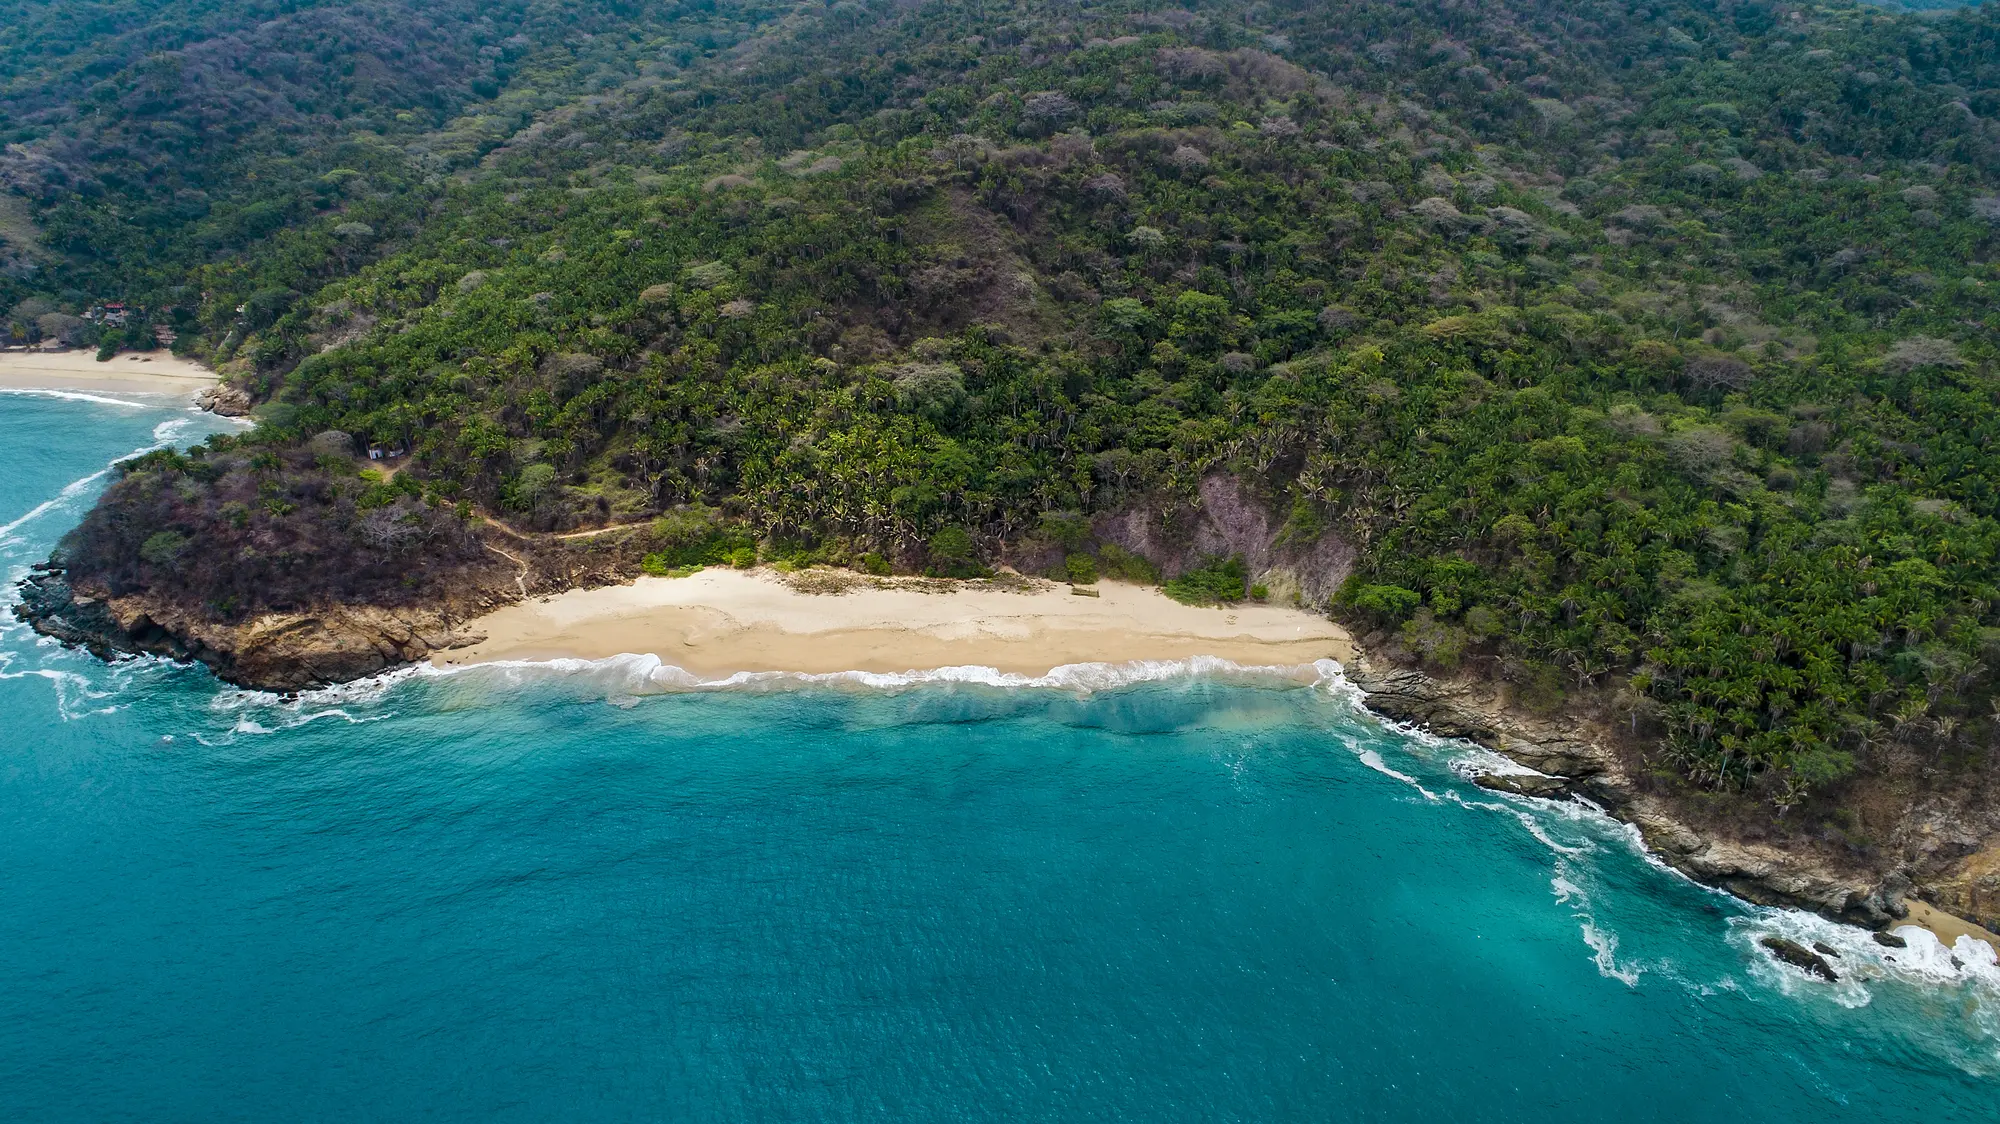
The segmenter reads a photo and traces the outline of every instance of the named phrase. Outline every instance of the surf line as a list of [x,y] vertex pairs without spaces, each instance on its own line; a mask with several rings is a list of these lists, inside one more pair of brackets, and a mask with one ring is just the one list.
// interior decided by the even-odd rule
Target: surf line
[[[54,497],[41,503],[20,517],[0,526],[0,544],[6,543],[13,532],[64,504],[79,497],[86,488],[112,471],[119,463],[173,445],[171,438],[132,451],[115,458],[103,468],[68,484]],[[157,430],[173,423],[163,423]]]
[[145,408],[147,404],[128,400],[80,392],[43,388],[20,388],[0,388],[0,394],[6,394],[64,399],[122,406],[136,409]]

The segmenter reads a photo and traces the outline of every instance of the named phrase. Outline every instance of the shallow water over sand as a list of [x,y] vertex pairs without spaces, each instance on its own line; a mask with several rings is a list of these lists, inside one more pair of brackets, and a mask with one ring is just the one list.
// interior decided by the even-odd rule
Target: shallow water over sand
[[[1493,796],[1455,772],[1480,751],[1387,729],[1358,712],[1330,667],[1302,680],[1201,667],[1131,683],[1098,668],[1043,686],[994,686],[973,675],[807,681],[778,678],[694,691],[644,661],[414,673],[289,701],[224,689],[200,671],[149,661],[110,666],[42,644],[10,619],[0,634],[0,851],[0,1113],[11,1119],[1103,1119],[1858,1120],[1917,1106],[1939,1120],[1989,1120],[2000,1097],[2000,970],[1914,950],[1893,963],[1861,934],[1813,918],[1745,906],[1652,865],[1620,827],[1583,809]],[[213,424],[174,408],[0,395],[0,567],[17,576],[76,521],[112,457]],[[1755,945],[1770,932],[1835,943],[1845,980],[1829,987],[1774,965]]]

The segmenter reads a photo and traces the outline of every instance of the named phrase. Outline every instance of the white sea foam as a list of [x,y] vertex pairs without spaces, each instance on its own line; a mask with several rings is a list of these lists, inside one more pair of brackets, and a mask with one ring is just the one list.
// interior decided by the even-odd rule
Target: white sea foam
[[0,524],[0,546],[11,542],[10,536],[20,528],[65,505],[78,497],[93,484],[105,476],[111,470],[108,466],[66,485],[55,497],[41,503],[23,515],[5,524]]
[[1441,800],[1440,796],[1426,787],[1415,777],[1390,767],[1376,750],[1364,747],[1356,750],[1356,757],[1365,766],[1381,774],[1402,782],[1417,790],[1429,801],[1436,802]]
[[[963,665],[889,673],[864,671],[813,673],[775,671],[740,672],[720,677],[702,676],[649,655],[622,655],[603,659],[504,660],[450,667],[422,663],[407,673],[427,677],[498,677],[511,684],[550,677],[591,679],[626,696],[676,692],[743,689],[785,689],[806,686],[845,686],[887,691],[942,684],[1048,689],[1087,694],[1144,683],[1191,678],[1213,678],[1246,682],[1302,681],[1301,670],[1310,667],[1317,687],[1326,680],[1328,664],[1336,676],[1340,666],[1332,661],[1300,666],[1248,666],[1213,657],[1119,663],[1082,663],[1058,666],[1043,676],[1029,676],[980,665]],[[397,672],[364,682],[391,682]]]
[[890,693],[929,686],[954,685],[1008,689],[1039,689],[1086,695],[1144,683],[1203,678],[1246,684],[1302,684],[1310,671],[1314,687],[1325,681],[1327,669],[1315,666],[1247,666],[1216,658],[1063,665],[1042,676],[1027,676],[971,665],[892,673],[854,671],[829,673],[749,672],[706,678],[648,655],[623,655],[608,658],[496,661],[452,667],[424,663],[401,667],[359,680],[288,694],[236,688],[220,690],[208,701],[209,710],[233,719],[230,733],[260,735],[279,732],[332,716],[353,723],[376,721],[389,715],[352,712],[383,703],[398,689],[420,679],[517,688],[538,682],[582,686],[593,694],[601,691],[608,704],[627,709],[648,696],[705,692],[778,692],[818,687]]
[[196,418],[178,417],[165,420],[155,426],[152,435],[156,444],[150,448],[155,449],[178,443],[195,426]]
[[98,481],[102,479],[120,462],[177,444],[193,425],[192,419],[174,418],[159,423],[153,430],[154,444],[136,449],[114,459],[103,468],[67,484],[53,497],[6,524],[0,524],[0,546],[11,545],[18,541],[10,537],[19,529],[50,513],[66,507],[78,500]]
[[57,713],[65,722],[93,714],[111,713],[127,705],[119,700],[99,706],[90,704],[123,699],[124,692],[117,689],[100,689],[92,679],[77,672],[47,667],[35,667],[17,672],[11,670],[12,660],[0,664],[0,680],[39,678],[49,682],[55,692]]
[[134,408],[144,408],[157,405],[156,403],[138,402],[79,391],[48,388],[0,388],[0,394],[53,398],[82,401]]
[[[1798,910],[1760,908],[1732,922],[1731,941],[1746,957],[1752,978],[1802,1001],[1826,1000],[1847,1008],[1865,1007],[1875,1001],[1877,988],[1892,986],[1910,989],[1915,993],[1959,993],[1964,1000],[1954,1005],[1954,1012],[1975,1035],[1990,1041],[2000,1040],[2000,958],[1989,944],[1963,935],[1948,949],[1929,931],[1913,925],[1899,926],[1893,931],[1907,943],[1902,949],[1880,946],[1869,932]],[[1840,980],[1831,984],[1777,961],[1760,943],[1768,937],[1782,937],[1806,947],[1824,946],[1835,951],[1825,958]]]
[[1601,922],[1595,913],[1592,897],[1587,888],[1585,875],[1571,865],[1566,857],[1559,857],[1555,863],[1550,885],[1557,904],[1567,906],[1578,923],[1583,942],[1591,950],[1593,962],[1602,977],[1619,981],[1630,987],[1636,987],[1646,968],[1637,962],[1618,963],[1616,953],[1620,943],[1617,933]]
[[1615,955],[1619,942],[1616,933],[1598,927],[1593,919],[1585,919],[1582,924],[1582,932],[1585,943],[1593,950],[1593,960],[1600,974],[1606,978],[1616,979],[1630,987],[1636,987],[1643,971],[1637,964],[1623,967],[1618,965]]

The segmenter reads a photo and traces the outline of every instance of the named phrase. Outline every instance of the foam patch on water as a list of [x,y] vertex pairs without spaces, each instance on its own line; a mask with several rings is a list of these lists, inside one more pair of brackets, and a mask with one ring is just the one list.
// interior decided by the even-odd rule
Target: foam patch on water
[[340,709],[311,711],[295,711],[281,718],[276,726],[266,726],[260,721],[248,715],[239,716],[228,732],[232,734],[260,736],[274,734],[307,725],[320,720],[336,719],[354,725],[380,721],[393,716],[388,714],[357,716]]
[[0,661],[0,680],[38,678],[48,681],[53,687],[58,715],[67,721],[95,714],[111,713],[122,708],[123,691],[117,688],[101,689],[91,678],[77,672],[47,667],[35,667],[16,672],[11,669],[13,660]]
[[[289,695],[229,687],[214,694],[206,704],[210,712],[229,722],[228,735],[265,736],[299,728],[321,720],[335,719],[351,724],[371,723],[395,716],[393,711],[365,712],[383,702],[398,685],[418,677],[418,668],[406,667],[363,680]],[[221,744],[202,737],[203,744]]]
[[118,463],[164,448],[178,444],[194,425],[193,419],[175,418],[161,422],[153,430],[154,443],[134,450],[114,459],[103,468],[67,484],[53,497],[13,520],[0,526],[0,546],[18,545],[20,541],[15,535],[17,531],[50,513],[71,507],[89,493],[93,485],[107,476]]
[[1367,768],[1401,782],[1413,788],[1431,802],[1439,802],[1442,798],[1436,793],[1427,788],[1415,777],[1390,767],[1376,749],[1364,747],[1352,747],[1356,749],[1355,756]]
[[0,394],[52,398],[81,401],[132,408],[146,408],[156,404],[136,401],[79,391],[48,388],[0,388]]
[[1616,955],[1620,942],[1618,934],[1600,921],[1594,911],[1592,897],[1584,884],[1584,876],[1564,858],[1558,858],[1549,884],[1557,904],[1568,907],[1579,924],[1580,935],[1600,976],[1623,983],[1629,988],[1636,988],[1646,969],[1637,962],[1619,963]]
[[1606,978],[1620,981],[1628,987],[1637,987],[1643,970],[1636,965],[1620,967],[1615,959],[1619,941],[1616,933],[1598,928],[1593,919],[1584,919],[1581,929],[1585,942],[1593,951],[1592,959],[1600,974]]

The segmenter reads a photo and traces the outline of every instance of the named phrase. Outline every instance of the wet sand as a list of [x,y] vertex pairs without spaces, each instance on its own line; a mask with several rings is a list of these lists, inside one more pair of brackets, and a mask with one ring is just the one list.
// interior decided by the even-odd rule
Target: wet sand
[[1891,930],[1904,925],[1912,925],[1931,931],[1948,950],[1954,945],[1959,936],[1965,935],[1992,945],[1996,952],[2000,952],[2000,936],[1977,925],[1914,898],[1905,901],[1909,911],[1907,917],[1891,926]]
[[682,578],[640,578],[634,585],[580,590],[504,607],[468,625],[484,641],[433,657],[441,667],[505,660],[594,659],[645,653],[704,677],[760,671],[895,673],[953,666],[980,666],[1033,677],[1070,664],[1172,660],[1208,655],[1248,666],[1298,666],[1323,658],[1351,659],[1354,644],[1340,625],[1301,609],[1247,603],[1222,609],[1180,605],[1151,588],[1104,581],[1090,598],[1052,582],[988,583],[866,578],[841,571],[812,570],[795,575],[710,569]]

